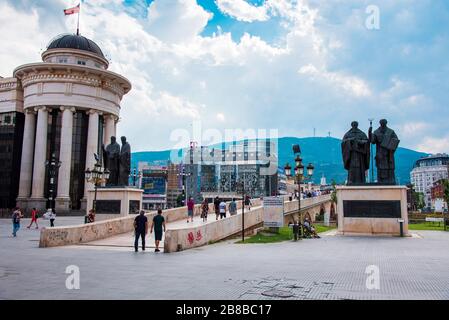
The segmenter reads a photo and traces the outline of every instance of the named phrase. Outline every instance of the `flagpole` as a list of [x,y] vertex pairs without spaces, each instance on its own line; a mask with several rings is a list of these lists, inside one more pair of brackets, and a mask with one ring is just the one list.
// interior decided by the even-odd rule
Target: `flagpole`
[[78,18],[77,27],[77,36],[79,36],[79,29],[80,19],[81,5],[81,1],[79,4]]

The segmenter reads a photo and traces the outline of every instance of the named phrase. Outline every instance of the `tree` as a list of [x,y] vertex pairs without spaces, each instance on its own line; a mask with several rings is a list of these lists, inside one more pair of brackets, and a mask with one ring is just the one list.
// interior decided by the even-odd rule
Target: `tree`
[[423,193],[421,192],[416,192],[415,195],[416,193],[417,205],[417,209],[423,209],[425,207],[425,203],[424,199],[425,197]]
[[442,182],[443,190],[443,198],[446,203],[447,208],[449,209],[449,181],[448,179],[444,179]]
[[332,180],[332,186],[331,201],[332,203],[337,204],[338,199],[337,196],[336,184],[335,180]]

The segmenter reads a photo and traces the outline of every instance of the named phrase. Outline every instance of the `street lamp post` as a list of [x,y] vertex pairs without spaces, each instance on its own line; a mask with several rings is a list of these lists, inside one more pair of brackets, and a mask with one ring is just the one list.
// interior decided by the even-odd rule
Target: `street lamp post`
[[186,177],[188,177],[192,176],[192,173],[190,172],[186,173],[185,171],[185,167],[183,167],[182,172],[178,173],[177,176],[181,176],[182,177],[183,185],[185,191],[185,195],[184,204],[187,205],[187,201],[188,195],[187,188]]
[[245,177],[243,176],[238,180],[240,181],[236,181],[236,188],[237,194],[241,192],[242,198],[242,242],[244,242],[244,238],[245,220],[245,205],[246,197],[249,192],[251,195],[255,188],[254,187],[254,182],[245,183]]
[[56,159],[56,154],[52,152],[51,159],[46,161],[45,165],[47,168],[49,175],[49,196],[48,200],[49,200],[50,207],[53,213],[55,209],[56,185],[56,178],[60,165],[61,167],[61,162]]
[[130,176],[132,178],[133,182],[133,186],[136,187],[136,181],[140,181],[140,179],[142,175],[142,174],[138,169],[134,168],[131,173]]
[[244,242],[244,233],[245,223],[244,219],[245,209],[245,183],[244,179],[241,179],[241,181],[237,181],[236,184],[237,193],[240,193],[237,191],[240,191],[242,195],[242,242]]
[[94,192],[93,211],[96,212],[97,190],[98,186],[102,183],[106,182],[109,178],[110,174],[110,171],[101,166],[100,161],[99,161],[96,156],[97,161],[94,166],[94,168],[92,171],[88,168],[85,172],[85,178],[88,183],[93,183],[94,185]]
[[[300,224],[299,233],[300,231],[299,237],[302,238],[302,234],[303,216],[301,210],[301,184],[307,180],[311,180],[314,172],[314,166],[310,162],[306,169],[308,169],[305,176],[304,170],[304,166],[302,163],[302,159],[300,155],[300,150],[299,145],[293,145],[293,153],[296,154],[294,174],[295,182],[298,186],[298,210],[300,214]],[[286,177],[292,176],[291,166],[287,163],[284,168]]]

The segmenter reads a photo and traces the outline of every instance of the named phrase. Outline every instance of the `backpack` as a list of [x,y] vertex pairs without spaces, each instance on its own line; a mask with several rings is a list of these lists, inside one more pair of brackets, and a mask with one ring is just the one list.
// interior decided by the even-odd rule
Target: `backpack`
[[12,216],[12,219],[14,224],[18,224],[20,222],[19,213],[16,211],[15,210]]

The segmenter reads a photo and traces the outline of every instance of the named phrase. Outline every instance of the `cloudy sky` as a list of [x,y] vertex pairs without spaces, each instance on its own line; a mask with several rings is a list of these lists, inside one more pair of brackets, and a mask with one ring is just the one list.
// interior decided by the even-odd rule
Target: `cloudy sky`
[[[189,130],[201,123],[203,132],[224,133],[226,129],[277,129],[279,136],[313,137],[315,127],[316,136],[342,136],[353,120],[359,120],[361,129],[368,130],[368,118],[387,118],[402,140],[401,146],[428,152],[449,152],[449,120],[449,1],[440,0],[231,0],[87,0],[82,3],[81,33],[98,43],[111,62],[110,70],[123,74],[133,83],[133,89],[123,100],[118,134],[127,136],[135,151],[167,149],[176,146],[175,131]],[[40,55],[51,39],[61,33],[76,32],[76,16],[64,17],[62,9],[78,4],[78,0],[0,0],[0,76],[11,76],[14,68],[21,64],[40,60]],[[379,9],[379,28],[371,28],[376,21],[371,6]]]

